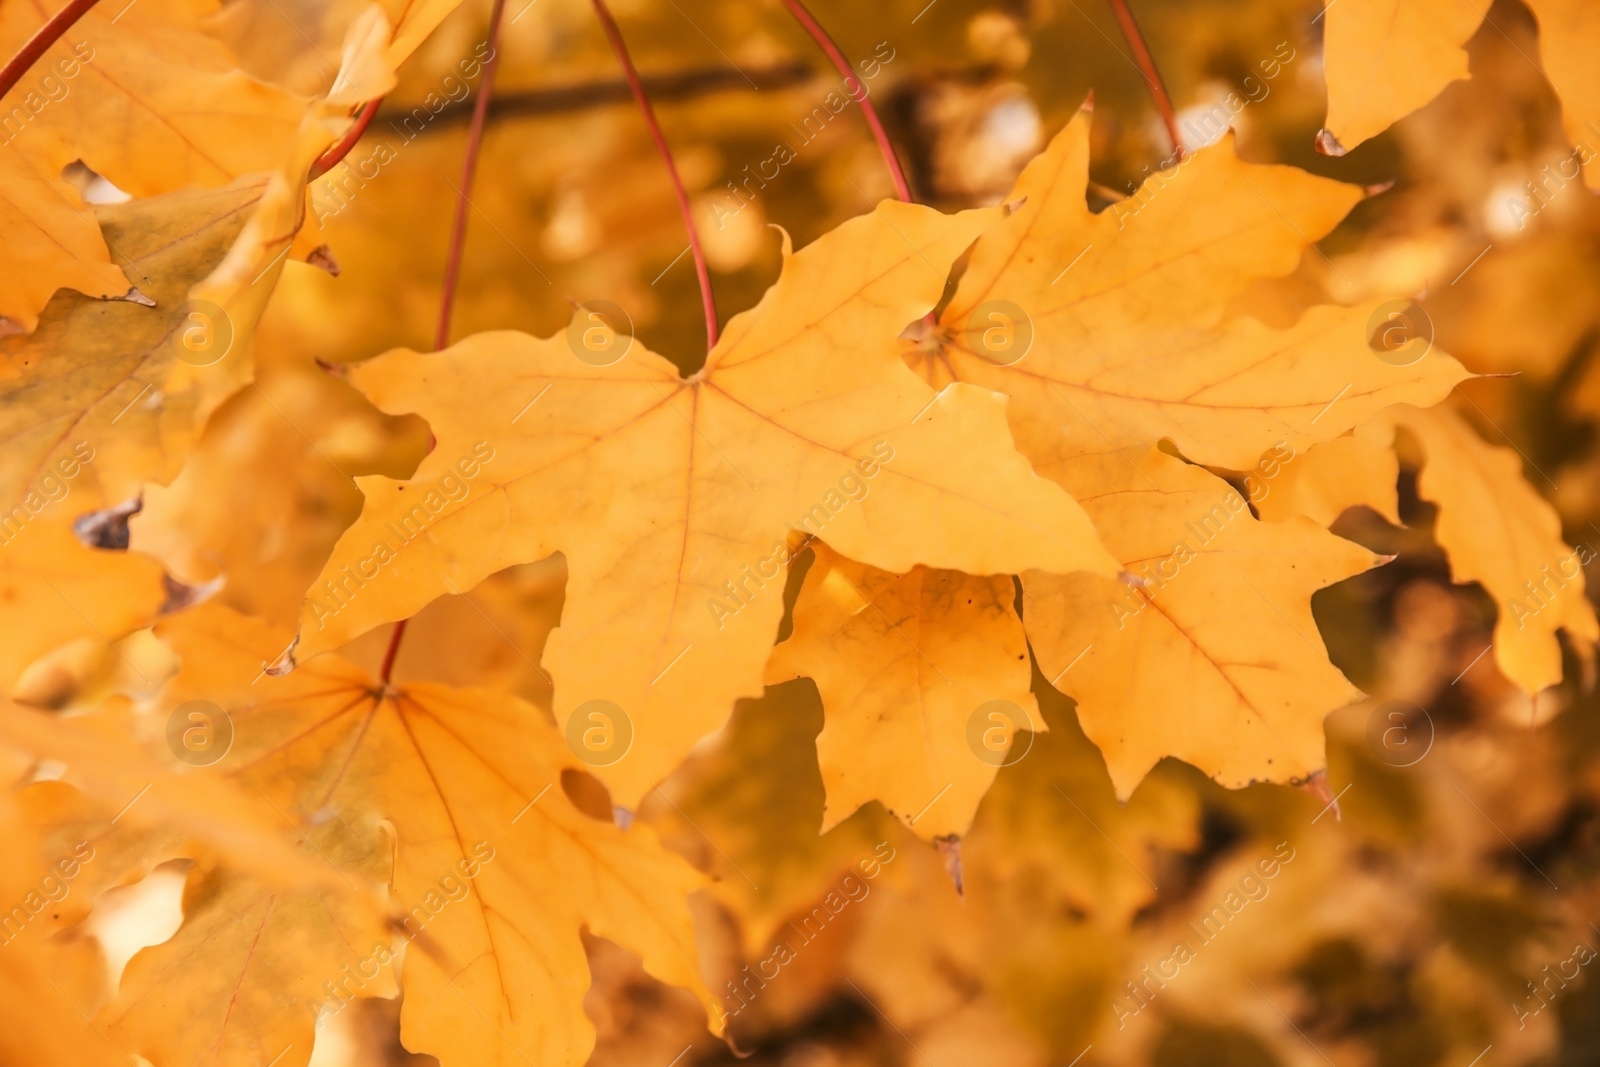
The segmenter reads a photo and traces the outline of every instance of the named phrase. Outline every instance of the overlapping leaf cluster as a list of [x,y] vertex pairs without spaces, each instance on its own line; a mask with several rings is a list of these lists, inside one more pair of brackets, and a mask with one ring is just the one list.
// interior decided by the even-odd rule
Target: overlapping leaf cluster
[[[71,91],[39,99],[0,165],[0,313],[6,317],[0,602],[11,780],[35,778],[25,754],[62,762],[68,783],[32,781],[1,810],[21,869],[81,840],[97,852],[81,886],[98,891],[187,860],[182,926],[132,959],[114,992],[50,985],[80,963],[54,941],[8,956],[1,978],[31,1010],[15,1048],[63,1062],[110,1062],[108,1046],[157,1063],[308,1063],[319,1025],[359,999],[402,994],[401,1043],[452,1064],[584,1063],[594,1047],[583,930],[631,950],[654,978],[692,991],[717,1032],[728,1016],[703,977],[689,899],[707,879],[634,815],[743,701],[808,677],[822,698],[816,745],[829,830],[875,800],[964,877],[961,847],[1010,747],[1046,728],[1039,706],[1069,695],[1122,800],[1167,756],[1227,786],[1309,780],[1327,768],[1324,718],[1363,697],[1327,655],[1311,596],[1387,560],[1327,529],[1355,503],[1396,519],[1397,448],[1420,451],[1418,493],[1439,507],[1438,537],[1458,582],[1479,581],[1501,605],[1493,656],[1508,679],[1534,694],[1562,680],[1561,631],[1584,658],[1600,633],[1579,578],[1528,607],[1523,585],[1574,552],[1513,454],[1488,445],[1442,401],[1469,374],[1440,348],[1403,363],[1374,339],[1391,322],[1385,299],[1250,315],[1252,294],[1289,275],[1364,197],[1357,187],[1239,159],[1230,136],[1148,180],[1137,198],[1090,210],[1091,112],[1081,110],[1026,168],[1002,205],[953,213],[885,200],[796,251],[784,235],[778,277],[689,373],[585,307],[554,337],[481,331],[439,352],[369,350],[317,410],[393,434],[388,461],[348,472],[256,383],[254,334],[290,261],[338,270],[315,210],[319,159],[347,130],[355,107],[383,95],[454,4],[294,6],[289,34],[266,5],[145,2],[120,14],[92,12],[41,60]],[[361,497],[322,540],[292,628],[204,599],[214,577],[249,589],[250,556],[280,519],[207,499],[219,476],[252,469],[264,493],[289,493],[297,474],[243,435],[257,421],[298,436]],[[374,628],[484,596],[517,600],[505,573],[558,556],[565,569],[559,621],[530,614],[520,659],[396,685],[345,656]],[[1349,0],[1329,18],[1330,137],[1351,146],[1436,92],[1472,22],[1425,4],[1389,4],[1440,40],[1437,57],[1386,89],[1342,52],[1379,5]],[[176,753],[165,731],[195,701],[226,714],[232,747],[216,767],[109,767]],[[1560,27],[1551,78],[1578,112],[1587,81],[1561,49],[1595,34],[1587,14],[1534,5]],[[582,741],[596,707],[629,738],[620,757],[597,758]],[[0,14],[0,49],[13,52],[47,13],[17,4]],[[1123,920],[1144,904],[1142,887],[1118,884],[1099,894]],[[774,925],[807,887],[750,908]],[[1015,782],[994,794],[1030,841]],[[1183,843],[1156,813],[1127,832]],[[774,769],[752,764],[728,772],[755,789]],[[90,1029],[73,1026],[60,1000],[89,1005]],[[89,206],[102,179],[131,199]],[[1027,848],[1056,848],[1049,824]]]

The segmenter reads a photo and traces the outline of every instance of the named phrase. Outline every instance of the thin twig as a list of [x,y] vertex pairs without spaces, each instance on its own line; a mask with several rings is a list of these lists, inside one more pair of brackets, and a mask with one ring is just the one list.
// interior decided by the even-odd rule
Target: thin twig
[[345,158],[362,136],[378,112],[383,97],[379,97],[365,103],[355,116],[353,124],[340,140],[315,161],[308,175],[308,180],[314,180],[324,175]]
[[435,336],[435,349],[440,350],[448,345],[454,299],[457,287],[470,207],[470,194],[485,125],[485,119],[498,61],[498,35],[505,0],[494,0],[487,37],[490,56],[483,66],[482,77],[464,156],[462,174],[443,282],[440,313]]
[[[486,39],[490,50],[490,58],[484,63],[481,82],[465,151],[457,205],[452,227],[441,296],[441,307],[435,335],[435,350],[443,349],[448,344],[453,307],[459,275],[470,208],[470,193],[474,178],[498,56],[498,38],[505,0],[494,0]],[[409,620],[402,619],[396,623],[380,668],[380,680],[386,687],[389,683],[394,663]],[[375,114],[377,101],[370,104],[370,111]]]
[[382,682],[386,687],[389,683],[396,657],[409,620],[402,619],[396,623],[384,656],[379,673]]
[[604,0],[593,0],[594,7],[613,50],[617,57],[654,142],[667,168],[687,233],[700,287],[705,318],[708,350],[716,345],[719,334],[718,319],[707,264],[693,219],[688,195],[679,175],[672,154],[656,119],[647,94],[629,55],[623,38]]
[[856,76],[850,63],[828,33],[812,15],[800,0],[782,0],[793,16],[818,44],[844,79],[847,90],[859,105],[892,178],[899,200],[912,203],[913,197],[903,170],[875,108],[869,99],[865,87]]
[[1158,69],[1131,10],[1125,0],[1108,0],[1124,36],[1133,50],[1135,60],[1149,86],[1150,93],[1169,135],[1175,157],[1181,159],[1184,154],[1183,144],[1178,130],[1176,112]]
[[46,22],[0,70],[0,98],[14,87],[40,57],[74,24],[90,9],[95,6],[98,0],[73,0]]

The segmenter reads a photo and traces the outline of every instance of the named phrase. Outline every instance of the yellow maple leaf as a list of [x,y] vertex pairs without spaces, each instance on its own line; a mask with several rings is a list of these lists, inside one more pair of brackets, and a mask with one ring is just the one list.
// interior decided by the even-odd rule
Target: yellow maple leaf
[[[283,816],[260,796],[203,774],[184,773],[144,752],[132,739],[125,716],[118,714],[60,717],[0,699],[0,751],[10,758],[49,759],[65,766],[64,781],[83,795],[83,801],[45,807],[51,791],[66,787],[54,781],[29,787],[46,791],[30,800],[36,825],[51,824],[54,835],[73,825],[91,837],[110,833],[120,820],[152,830],[163,843],[184,840],[202,843],[237,868],[251,872],[280,890],[290,887],[340,893],[354,887],[323,861],[291,844]],[[148,862],[149,842],[128,849],[116,877],[95,872],[95,880],[112,885],[130,870]]]
[[460,6],[461,0],[384,0],[381,5],[365,0],[232,0],[203,21],[206,31],[224,42],[251,74],[307,96],[324,96],[339,78],[331,57],[349,39],[350,28],[376,10],[388,24],[381,52],[389,69],[394,70],[418,48],[450,13]]
[[[221,261],[261,195],[266,179],[245,179],[221,190],[185,192],[97,209],[118,259],[156,307],[123,301],[98,301],[69,292],[54,300],[31,335],[0,338],[0,432],[8,443],[0,458],[0,506],[12,513],[33,494],[58,495],[57,482],[68,486],[76,513],[117,503],[136,495],[143,481],[170,479],[210,410],[236,388],[236,376],[218,365],[217,350],[227,365],[225,342],[213,331],[206,347],[185,346],[185,334],[198,328],[185,305],[186,292]],[[172,390],[167,383],[175,364],[197,360],[186,389]],[[213,388],[203,371],[209,369],[219,377]],[[233,328],[250,327],[242,318]],[[213,316],[212,331],[222,323]]]
[[[321,568],[328,549],[360,512],[361,498],[349,475],[374,470],[373,455],[390,459],[375,468],[399,475],[413,468],[426,449],[426,433],[375,412],[346,382],[319,369],[280,362],[260,374],[254,389],[243,389],[214,413],[183,468],[168,486],[146,484],[142,510],[129,523],[131,549],[156,557],[173,577],[194,587],[224,578],[219,596],[235,610],[290,624],[298,615],[304,590]],[[408,654],[423,650],[419,644],[408,646]],[[271,349],[269,363],[282,351]]]
[[1125,798],[1158,760],[1175,754],[1228,787],[1305,777],[1325,766],[1323,717],[1362,695],[1328,659],[1309,604],[1313,592],[1385,561],[1360,546],[1333,536],[1301,516],[1270,524],[1253,518],[1244,495],[1204,470],[1152,449],[1146,453],[1081,456],[1073,463],[1071,486],[1136,584],[1089,575],[1024,574],[1024,624],[1044,677],[1077,700],[1083,731],[1103,750],[1118,796]]
[[733,319],[702,370],[684,379],[671,363],[612,331],[593,310],[581,310],[566,335],[540,341],[514,332],[476,335],[439,354],[394,351],[356,370],[351,378],[385,412],[421,414],[439,444],[408,482],[363,478],[364,515],[344,534],[305,603],[295,656],[339,646],[379,622],[406,618],[437,595],[468,589],[497,569],[563,551],[570,571],[562,625],[550,637],[544,661],[555,683],[557,719],[574,731],[620,729],[592,759],[618,804],[631,808],[705,735],[723,723],[736,698],[761,692],[761,670],[781,614],[789,530],[823,536],[832,547],[879,568],[901,572],[919,563],[986,575],[1025,569],[1115,571],[1080,507],[1029,468],[1005,429],[1004,397],[962,384],[935,394],[896,357],[894,337],[938,299],[948,265],[994,217],[988,210],[952,215],[888,201],[786,258],[780,277],[756,308]]
[[1320,526],[1330,527],[1347,508],[1364,505],[1395,525],[1399,525],[1398,496],[1399,461],[1392,447],[1392,432],[1381,420],[1358,428],[1351,434],[1314,446],[1288,463],[1274,465],[1274,478],[1268,478],[1262,470],[1246,476],[1246,491],[1263,521],[1281,521],[1292,515],[1305,515]]
[[1113,448],[1141,449],[1167,437],[1192,461],[1243,471],[1279,441],[1298,450],[1339,435],[1395,402],[1435,403],[1467,374],[1451,356],[1431,351],[1409,366],[1395,366],[1368,346],[1381,304],[1353,308],[1313,307],[1288,329],[1273,329],[1251,318],[1222,319],[1229,300],[1253,280],[1289,273],[1310,241],[1326,234],[1361,197],[1360,190],[1287,167],[1244,164],[1234,155],[1231,138],[1189,156],[1175,168],[1150,177],[1135,197],[1096,215],[1085,204],[1091,115],[1082,111],[1023,172],[1011,197],[1022,206],[981,238],[938,329],[907,353],[929,382],[967,381],[1004,391],[1017,444],[1043,473],[1081,453]]
[[[190,869],[183,895],[183,923],[172,937],[135,955],[124,972],[116,996],[99,1014],[109,1039],[158,1063],[203,1063],[242,1066],[275,1062],[276,1067],[305,1067],[318,1027],[355,998],[395,996],[392,935],[380,916],[325,888],[283,887],[228,867],[202,862]],[[357,842],[336,823],[307,832],[307,854],[350,874],[377,869],[389,858],[387,842]]]
[[774,649],[765,674],[770,685],[809,675],[822,693],[826,722],[816,742],[827,798],[821,830],[825,833],[866,803],[876,799],[925,840],[965,834],[999,767],[1015,758],[1016,730],[1044,730],[1030,686],[1031,671],[1022,624],[1013,607],[1015,588],[1010,575],[980,577],[919,566],[901,576],[856,563],[819,544],[794,609],[794,634]]
[[[797,681],[768,687],[759,699],[740,701],[726,727],[693,753],[642,805],[638,816],[656,828],[668,844],[717,876],[709,891],[739,922],[744,951],[767,955],[780,928],[820,900],[845,872],[860,871],[863,859],[893,865],[910,837],[880,808],[866,806],[826,832],[819,832],[826,803],[825,786],[819,774],[815,738],[824,725],[824,714],[813,686]],[[738,1004],[724,995],[729,1010]]]
[[58,289],[71,288],[89,296],[106,297],[125,294],[131,286],[120,270],[112,264],[98,225],[69,183],[41,172],[17,152],[0,152],[0,227],[7,236],[5,254],[0,259],[0,315],[12,324],[0,323],[11,332],[31,332],[37,324],[39,312]]
[[78,638],[114,640],[152,621],[166,598],[161,568],[152,560],[134,553],[85,547],[73,534],[68,516],[57,513],[30,520],[20,529],[11,515],[0,523],[0,634],[0,692],[8,693],[25,667],[49,651]]
[[1505,676],[1527,691],[1535,694],[1562,679],[1562,653],[1557,631],[1566,631],[1581,658],[1591,659],[1600,630],[1593,607],[1586,598],[1583,565],[1595,556],[1588,544],[1575,548],[1563,542],[1559,515],[1523,477],[1523,458],[1512,449],[1488,445],[1460,415],[1447,408],[1422,410],[1400,405],[1388,418],[1416,438],[1425,454],[1417,493],[1439,507],[1435,538],[1448,555],[1454,580],[1480,582],[1497,604],[1498,613],[1493,640],[1496,663]]
[[[1328,7],[1325,49],[1325,66],[1329,101],[1325,133],[1321,142],[1324,149],[1338,155],[1379,133],[1404,116],[1432,101],[1451,81],[1469,76],[1465,44],[1488,18],[1488,6],[1469,0],[1343,0]],[[1539,53],[1544,73],[1562,101],[1566,131],[1577,149],[1568,179],[1576,177],[1580,166],[1590,186],[1600,185],[1600,125],[1600,90],[1592,71],[1592,57],[1600,41],[1600,9],[1586,0],[1527,0],[1539,26]]]
[[1586,182],[1592,188],[1600,188],[1600,117],[1600,80],[1595,79],[1593,57],[1600,44],[1600,9],[1585,0],[1529,0],[1529,6],[1538,21],[1540,30],[1540,55],[1545,73],[1562,102],[1564,127],[1577,150],[1573,158],[1582,165]]
[[[40,939],[14,937],[15,922],[4,931],[7,941],[0,953],[0,996],[6,997],[8,1024],[0,1030],[0,1062],[8,1064],[45,1063],[80,1064],[84,1067],[124,1067],[127,1059],[99,1033],[60,987],[61,948]],[[14,795],[0,796],[0,832],[9,847],[8,859],[36,856],[41,849],[37,832],[26,821]],[[0,896],[5,908],[26,907],[29,894],[39,895],[38,874],[27,862],[0,863]]]
[[[251,172],[278,168],[251,225],[221,270],[220,286],[242,273],[261,304],[273,288],[261,278],[300,227],[305,173],[318,153],[336,139],[351,103],[381,95],[394,85],[393,66],[405,54],[390,43],[391,29],[380,8],[370,5],[351,23],[331,92],[314,102],[257,81],[238,70],[228,51],[197,28],[197,12],[146,5],[136,14],[130,5],[114,17],[92,10],[40,59],[36,70],[47,95],[26,92],[6,131],[8,146],[16,149],[0,167],[0,181],[23,235],[0,259],[0,312],[31,331],[39,310],[57,288],[70,287],[95,297],[127,292],[126,280],[110,259],[94,218],[70,187],[47,176],[78,159],[137,197],[163,193],[188,185],[215,186]],[[17,4],[0,16],[0,48],[20,40],[35,20]],[[258,308],[237,320],[241,341],[248,336]],[[232,313],[233,306],[212,292],[196,294]],[[136,268],[131,276],[149,286],[150,274]],[[431,30],[439,13],[429,10],[424,21]],[[195,98],[208,101],[204,109],[193,108]],[[232,295],[247,288],[241,280]]]
[[1463,47],[1484,19],[1484,7],[1472,0],[1343,0],[1327,9],[1324,52],[1329,101],[1323,149],[1336,153],[1344,152],[1379,133],[1401,117],[1431,101],[1450,81],[1468,77],[1467,56]]
[[[232,743],[215,770],[259,792],[306,834],[334,820],[361,854],[392,847],[392,888],[399,905],[398,921],[412,940],[403,967],[402,1038],[409,1049],[436,1054],[444,1065],[582,1064],[593,1047],[593,1029],[581,1010],[587,977],[580,927],[636,952],[652,976],[693,990],[709,1008],[712,1000],[698,975],[687,896],[706,881],[678,857],[663,850],[648,827],[619,828],[580,812],[566,797],[562,776],[582,769],[543,713],[509,695],[423,683],[387,688],[336,655],[322,658],[286,678],[260,677],[259,664],[285,635],[263,624],[210,605],[160,625],[183,665],[163,695],[163,708],[206,700],[231,723]],[[339,973],[300,975],[290,996],[269,1003],[270,975],[252,976],[263,1009],[273,1011],[275,1036],[286,1024],[306,1041],[317,1014],[357,994]],[[154,957],[135,987],[148,995],[137,1031],[156,1041],[161,1018],[172,1024],[156,979],[175,964],[169,955]],[[389,961],[372,944],[356,943],[347,964],[363,977]],[[340,993],[333,1005],[293,1001],[326,980]],[[247,1031],[267,1025],[258,1017],[236,1038],[239,1055],[279,1052],[255,1046]],[[253,920],[269,925],[278,919],[261,894],[251,894]],[[303,941],[315,932],[293,926],[293,908],[275,935]],[[216,947],[237,957],[238,943]]]
[[[135,198],[169,192],[191,185],[216,186],[274,165],[290,143],[308,101],[248,76],[222,44],[197,28],[195,5],[142,3],[91,8],[41,58],[29,78],[55,77],[63,92],[46,91],[46,104],[31,112],[12,145],[49,174],[77,159]],[[43,3],[7,4],[0,12],[0,53],[13,54],[52,13]]]
[[[356,841],[337,824],[312,828],[299,849],[287,839],[294,828],[262,794],[190,768],[183,774],[141,753],[121,727],[127,717],[112,710],[64,721],[23,709],[0,705],[0,741],[64,762],[69,777],[93,795],[58,780],[33,783],[17,796],[20,808],[42,837],[35,857],[48,905],[27,896],[9,915],[8,938],[39,938],[81,922],[105,888],[140,880],[158,864],[176,858],[195,858],[184,903],[185,923],[175,936],[136,956],[124,974],[117,999],[104,1009],[106,1040],[119,1050],[138,1050],[161,1062],[262,1063],[277,1055],[283,1065],[302,1065],[309,1059],[315,1011],[286,1012],[284,1004],[301,1009],[327,995],[320,986],[356,956],[347,951],[352,941],[367,950],[390,937],[388,919],[371,888],[387,873],[388,843]],[[394,995],[377,982],[362,995]]]

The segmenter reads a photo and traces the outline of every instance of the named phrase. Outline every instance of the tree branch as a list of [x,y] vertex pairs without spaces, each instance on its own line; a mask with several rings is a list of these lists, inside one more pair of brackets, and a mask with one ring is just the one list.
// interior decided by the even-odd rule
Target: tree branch
[[[793,62],[762,69],[748,70],[749,82],[732,68],[705,68],[639,77],[649,97],[657,101],[683,100],[717,92],[750,91],[752,81],[758,90],[781,89],[804,83],[816,75],[805,63]],[[582,83],[562,87],[510,93],[495,98],[488,109],[489,121],[548,115],[632,101],[631,85],[623,78]],[[472,110],[465,102],[450,103],[430,117],[424,131],[467,122]],[[382,111],[378,118],[396,122],[412,116],[413,112],[396,107]]]

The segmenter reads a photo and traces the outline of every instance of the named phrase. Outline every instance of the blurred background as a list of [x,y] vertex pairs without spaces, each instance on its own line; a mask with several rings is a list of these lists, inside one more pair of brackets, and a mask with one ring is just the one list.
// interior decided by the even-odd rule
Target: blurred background
[[[730,1010],[730,1046],[709,1036],[695,1001],[648,978],[627,952],[591,939],[598,1065],[923,1065],[1479,1067],[1600,1064],[1600,882],[1600,701],[1571,657],[1566,685],[1531,700],[1498,675],[1487,648],[1496,606],[1477,586],[1455,586],[1432,534],[1434,515],[1403,477],[1400,528],[1361,508],[1345,513],[1335,531],[1398,559],[1318,595],[1314,605],[1334,661],[1373,699],[1329,716],[1326,781],[1228,791],[1169,759],[1119,806],[1100,755],[1077,727],[1072,702],[1034,678],[1050,731],[1000,774],[963,846],[960,896],[941,856],[872,804],[820,837],[823,794],[813,743],[823,715],[811,681],[789,683],[747,702],[638,815],[717,881],[697,903],[706,972]],[[1134,0],[1190,150],[1221,136],[1224,109],[1245,160],[1284,163],[1368,187],[1372,193],[1287,283],[1238,309],[1271,320],[1300,300],[1348,303],[1382,294],[1420,297],[1441,346],[1479,374],[1453,400],[1489,442],[1521,451],[1530,483],[1560,509],[1568,543],[1599,545],[1600,203],[1576,184],[1529,216],[1525,183],[1568,154],[1557,103],[1538,69],[1538,26],[1517,0],[1498,0],[1469,46],[1472,78],[1340,159],[1314,150],[1324,113],[1320,3],[1301,0]],[[475,87],[458,66],[484,39],[489,4],[468,0],[411,61],[363,142],[315,188],[312,205],[339,274],[290,262],[258,339],[259,390],[238,393],[206,428],[208,446],[168,489],[152,489],[136,527],[141,549],[162,555],[162,529],[187,531],[163,562],[191,584],[226,576],[225,602],[286,624],[361,498],[345,474],[405,474],[429,446],[424,425],[380,415],[340,378],[341,367],[395,346],[431,349],[453,199]],[[586,1],[509,0],[453,335],[507,327],[549,336],[564,326],[576,301],[605,298],[626,308],[640,340],[690,370],[705,358],[700,302],[670,184]],[[1131,194],[1172,150],[1106,0],[812,0],[810,7],[864,76],[920,200],[946,209],[999,202],[1021,168],[1093,93],[1095,206]],[[858,108],[804,125],[840,79],[777,0],[615,0],[613,5],[692,197],[724,319],[753,305],[778,272],[780,225],[801,246],[893,192]],[[509,686],[546,708],[550,694],[532,662],[559,616],[564,575],[560,559],[514,569],[422,613],[395,678]],[[323,1029],[316,1065],[430,1063],[397,1047],[395,1003],[367,1000]],[[177,919],[170,871],[126,893],[142,921],[104,924],[114,963]],[[784,932],[869,861],[878,875],[814,938]],[[215,31],[250,59],[250,3],[226,10]],[[1233,892],[1249,901],[1213,939],[1194,931]],[[747,979],[770,958],[780,936],[800,946],[772,980]],[[303,2],[284,7],[309,25],[342,9]],[[352,651],[375,665],[388,631],[380,628]],[[1384,705],[1398,699],[1425,711],[1390,721]]]

